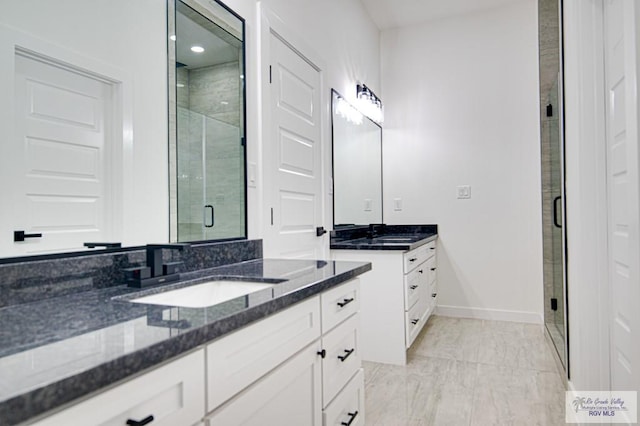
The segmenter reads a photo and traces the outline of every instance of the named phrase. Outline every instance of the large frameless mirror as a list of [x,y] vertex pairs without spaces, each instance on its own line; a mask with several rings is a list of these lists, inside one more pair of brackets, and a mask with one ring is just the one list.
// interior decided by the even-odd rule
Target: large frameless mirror
[[171,237],[172,241],[187,241],[240,238],[246,237],[245,130],[244,39],[244,20],[221,3],[213,1],[202,3],[192,0],[174,2],[173,19],[169,19],[169,64],[170,105],[174,106],[170,111]]
[[380,126],[365,116],[350,104],[336,91],[332,90],[333,173],[334,187],[334,228],[353,225],[364,225],[372,223],[382,223],[383,219],[382,208],[382,130]]
[[[20,261],[22,257],[95,250],[84,246],[84,242],[120,243],[123,247],[175,241],[246,238],[245,181],[244,20],[215,0],[151,2],[124,0],[5,0],[0,15],[0,194],[4,208],[0,209],[0,262]],[[191,42],[203,43],[204,51],[194,60]]]

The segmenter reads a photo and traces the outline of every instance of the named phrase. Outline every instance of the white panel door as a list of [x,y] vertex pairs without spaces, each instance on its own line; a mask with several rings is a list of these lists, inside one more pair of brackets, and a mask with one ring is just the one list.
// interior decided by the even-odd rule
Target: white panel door
[[25,53],[15,52],[15,89],[14,93],[15,119],[13,137],[9,142],[8,157],[0,159],[0,165],[4,171],[2,179],[12,185],[3,185],[2,199],[11,210],[10,219],[2,224],[3,239],[13,237],[13,231],[22,230],[29,234],[42,234],[41,238],[28,238],[22,242],[3,242],[4,251],[1,255],[26,255],[58,251],[76,250],[82,248],[83,242],[109,240],[112,236],[107,211],[114,206],[110,202],[107,144],[113,90],[111,85],[81,72]]
[[605,0],[605,87],[607,96],[606,109],[606,136],[608,201],[608,261],[611,308],[610,338],[611,390],[640,390],[640,281],[638,271],[640,260],[638,233],[639,217],[638,146],[638,118],[636,38],[635,5],[634,0]]
[[270,37],[271,66],[270,70],[271,86],[270,90],[272,130],[270,140],[266,142],[268,163],[267,170],[274,185],[266,188],[270,201],[271,217],[265,233],[266,237],[264,242],[266,254],[271,257],[302,258],[322,258],[324,253],[323,247],[324,239],[316,236],[316,227],[322,226],[321,114],[320,107],[321,83],[319,70],[273,33]]

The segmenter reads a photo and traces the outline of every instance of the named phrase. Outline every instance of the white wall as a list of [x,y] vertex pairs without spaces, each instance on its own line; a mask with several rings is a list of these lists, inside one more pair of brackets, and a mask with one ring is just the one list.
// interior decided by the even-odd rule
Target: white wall
[[261,4],[262,9],[269,10],[279,17],[290,33],[294,33],[300,41],[324,62],[323,77],[325,103],[322,107],[326,118],[323,133],[323,167],[325,179],[325,207],[324,227],[332,229],[332,203],[328,190],[331,173],[330,89],[334,88],[350,101],[355,99],[356,83],[364,82],[375,91],[380,87],[380,63],[379,32],[359,0],[327,0],[319,2],[314,0],[227,0],[226,4],[246,19],[247,41],[247,72],[248,162],[258,166],[258,180],[255,188],[249,187],[248,195],[249,209],[249,238],[259,238],[263,236],[263,214],[265,210],[260,162],[262,155],[261,145],[260,96],[261,79],[264,69],[260,69],[260,54],[258,47],[260,40],[257,4]]
[[124,124],[125,171],[124,224],[122,242],[126,245],[144,244],[148,242],[167,242],[169,230],[168,183],[167,112],[166,2],[154,0],[97,0],[89,2],[81,0],[69,0],[64,2],[11,0],[3,2],[0,22],[45,42],[71,51],[90,62],[99,62],[116,71],[126,79],[125,107],[133,121]]
[[[429,22],[421,25],[385,31],[381,36],[383,99],[385,105],[384,142],[384,222],[393,224],[434,223],[439,225],[439,255],[438,259],[441,313],[455,315],[537,322],[542,322],[542,262],[537,34],[537,5],[535,0],[524,0],[491,10]],[[456,200],[457,185],[471,185],[471,200]],[[403,211],[393,211],[394,198],[402,198]]]

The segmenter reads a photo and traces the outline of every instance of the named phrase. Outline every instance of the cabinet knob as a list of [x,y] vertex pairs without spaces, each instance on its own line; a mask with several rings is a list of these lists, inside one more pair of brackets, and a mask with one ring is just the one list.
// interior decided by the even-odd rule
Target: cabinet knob
[[435,298],[437,295],[437,293],[433,293],[431,294],[432,298]]
[[425,272],[421,269],[422,270],[418,270],[418,272],[422,274],[423,273]]
[[320,355],[323,360],[326,356],[326,350],[322,349],[322,350],[317,352],[317,355]]
[[432,270],[430,271],[434,271],[437,269],[434,267],[430,269]]
[[150,423],[154,420],[154,416],[153,415],[149,415],[149,416],[139,421],[134,420],[129,418],[126,422],[127,425],[134,426],[142,426],[146,425]]
[[418,285],[414,285],[410,286],[410,289],[414,290],[418,288]]
[[435,247],[430,247],[430,250],[435,250]]
[[410,322],[415,325],[419,322],[419,319],[414,319]]
[[414,262],[418,259],[416,258],[410,258],[409,260],[410,262]]

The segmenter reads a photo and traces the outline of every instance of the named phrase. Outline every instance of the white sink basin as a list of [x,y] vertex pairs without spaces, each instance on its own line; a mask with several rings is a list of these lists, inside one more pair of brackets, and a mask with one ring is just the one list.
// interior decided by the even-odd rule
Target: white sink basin
[[211,281],[161,293],[142,297],[130,300],[131,302],[148,304],[194,308],[202,308],[212,306],[235,298],[253,293],[273,286],[275,284],[260,282],[232,281],[219,280],[221,281]]

